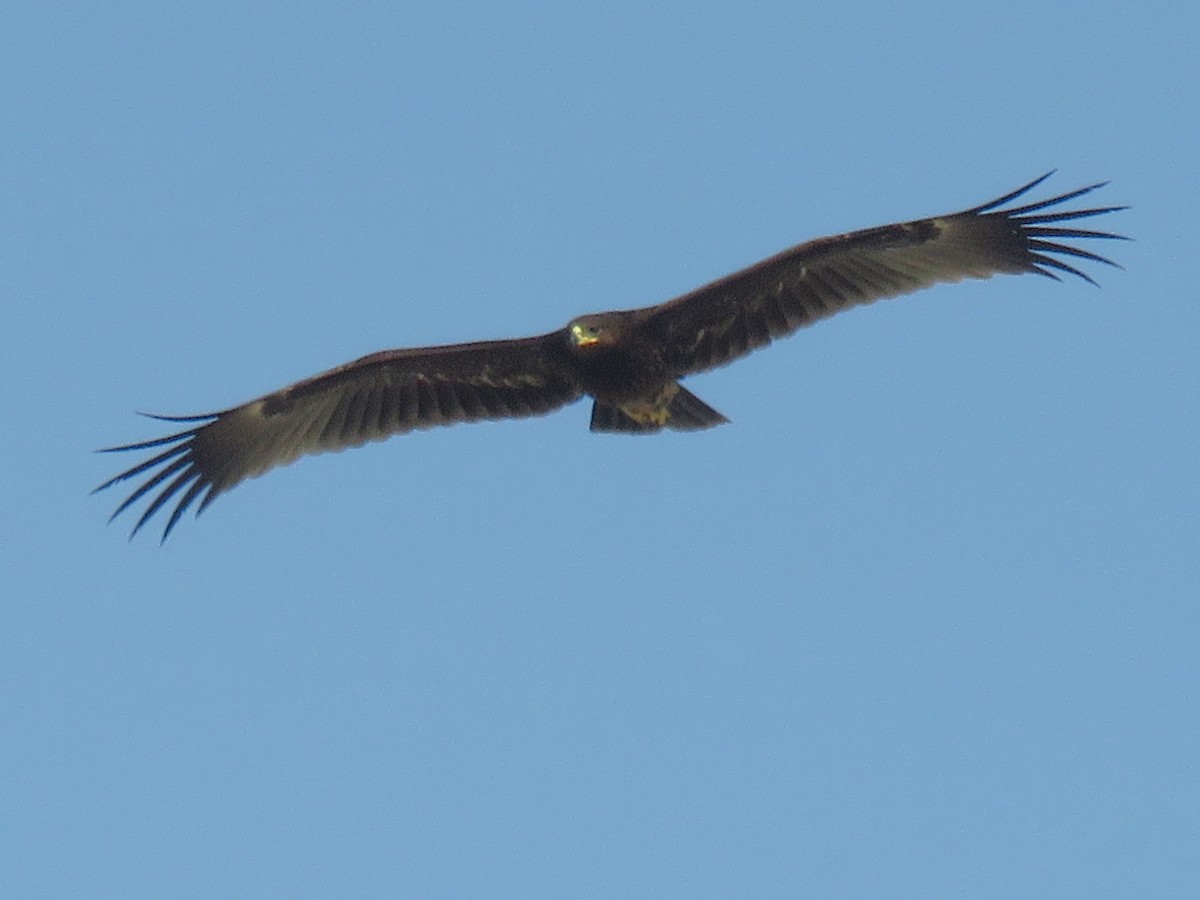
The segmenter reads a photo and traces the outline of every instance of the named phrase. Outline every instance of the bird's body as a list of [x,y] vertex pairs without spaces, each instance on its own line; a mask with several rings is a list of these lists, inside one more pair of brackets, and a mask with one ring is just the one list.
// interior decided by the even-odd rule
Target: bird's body
[[560,330],[535,337],[380,352],[328,371],[238,407],[209,415],[163,419],[190,424],[186,430],[160,439],[116,447],[112,451],[166,449],[104,483],[97,491],[144,473],[150,476],[116,509],[115,516],[162,485],[134,527],[134,533],[173,497],[180,497],[164,528],[163,539],[197,498],[201,512],[216,496],[243,480],[312,453],[342,449],[415,429],[470,421],[541,415],[589,395],[593,400],[591,430],[632,433],[702,429],[728,421],[680,385],[679,379],[729,362],[813,322],[855,305],[915,291],[939,282],[1031,272],[1055,278],[1058,271],[1093,280],[1058,256],[1113,264],[1100,255],[1060,242],[1063,238],[1116,238],[1120,236],[1061,224],[1121,209],[1109,207],[1044,212],[1101,186],[1095,185],[1017,208],[999,208],[1048,178],[1044,176],[990,203],[955,214],[878,227],[810,241],[658,306],[580,316]]

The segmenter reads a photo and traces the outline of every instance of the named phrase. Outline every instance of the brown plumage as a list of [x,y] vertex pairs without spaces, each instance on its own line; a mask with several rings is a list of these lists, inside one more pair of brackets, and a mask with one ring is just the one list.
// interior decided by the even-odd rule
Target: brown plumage
[[164,541],[185,511],[198,500],[197,514],[233,485],[308,454],[339,450],[415,429],[463,422],[542,415],[590,394],[593,399],[591,430],[634,433],[702,429],[728,421],[680,385],[679,378],[724,364],[841,310],[946,282],[1031,272],[1057,279],[1062,272],[1095,282],[1060,256],[1117,265],[1096,253],[1061,243],[1061,239],[1114,239],[1122,236],[1064,224],[1125,208],[1101,207],[1047,212],[1103,185],[1097,184],[1024,206],[1001,208],[1045,180],[1046,175],[996,200],[955,214],[873,228],[809,241],[671,301],[646,308],[581,316],[559,330],[538,337],[378,352],[234,408],[201,416],[156,418],[189,424],[187,429],[160,439],[110,448],[103,452],[162,449],[156,455],[103,483],[96,491],[145,474],[148,478],[115,510],[114,517],[159,488],[134,526],[134,534],[159,510],[179,495],[162,534]]

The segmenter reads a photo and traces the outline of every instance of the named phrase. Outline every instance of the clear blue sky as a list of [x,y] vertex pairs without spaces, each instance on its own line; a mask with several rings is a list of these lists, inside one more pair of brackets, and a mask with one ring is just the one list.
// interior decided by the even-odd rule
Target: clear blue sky
[[[0,895],[7,897],[1187,897],[1200,885],[1200,304],[1195,287],[1199,128],[1196,4],[1059,3],[953,4],[312,4],[14,3],[0,35],[0,314],[6,431],[0,529]],[[104,524],[120,496],[87,494],[124,462],[92,450],[162,433],[134,410],[183,414],[227,407],[375,349],[541,333],[582,312],[654,304],[809,237],[971,206],[1057,166],[1049,191],[1112,178],[1098,200],[1134,206],[1108,222],[1137,241],[1106,247],[1126,269],[1092,268],[1103,288],[1024,277],[941,288],[840,316],[688,386],[734,421],[712,432],[637,439],[589,434],[584,403],[540,420],[443,429],[303,462],[237,488],[159,547],[154,532],[127,543],[128,521]]]

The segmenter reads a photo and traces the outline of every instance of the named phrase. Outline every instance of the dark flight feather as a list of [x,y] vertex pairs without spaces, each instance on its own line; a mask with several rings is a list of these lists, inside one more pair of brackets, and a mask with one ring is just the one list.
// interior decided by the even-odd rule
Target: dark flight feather
[[167,437],[109,448],[102,452],[156,451],[150,458],[104,482],[96,491],[136,478],[146,478],[113,512],[113,519],[146,497],[152,498],[131,531],[135,533],[176,497],[162,535],[163,541],[193,504],[199,514],[220,494],[240,482],[308,454],[340,450],[416,429],[473,421],[542,415],[590,394],[594,399],[591,430],[638,434],[707,428],[728,420],[678,384],[678,378],[725,364],[840,310],[919,290],[941,282],[1030,272],[1055,279],[1066,273],[1096,284],[1089,275],[1065,259],[1117,265],[1106,257],[1062,241],[1077,239],[1122,239],[1121,235],[1075,227],[1074,222],[1124,209],[1116,206],[1061,210],[1061,206],[1104,185],[1096,184],[1026,205],[1007,206],[1048,178],[1049,173],[996,200],[957,213],[866,229],[807,242],[659,306],[579,317],[562,330],[537,337],[378,352],[237,407],[203,416],[154,418],[189,426]]
[[1110,259],[1048,238],[1084,238],[1121,239],[1120,235],[1068,227],[1046,227],[1047,222],[1066,222],[1117,211],[1125,207],[1105,207],[1049,213],[1041,211],[1072,200],[1103,186],[1103,182],[1032,204],[1005,210],[999,208],[1045,181],[1050,172],[995,201],[954,214],[884,226],[818,239],[798,246],[657,307],[646,326],[670,353],[671,371],[678,377],[720,366],[793,331],[851,307],[916,291],[940,282],[1031,272],[1057,279],[1056,269],[1096,284],[1085,272],[1047,254],[1060,254],[1116,266]]
[[133,527],[135,534],[167,501],[184,491],[163,532],[164,540],[185,511],[199,498],[198,514],[221,493],[238,483],[307,454],[341,450],[412,430],[460,422],[533,416],[547,413],[581,397],[581,390],[552,360],[549,337],[380,352],[336,368],[238,407],[202,416],[152,418],[193,424],[191,428],[155,440],[109,448],[101,452],[167,449],[99,486],[96,491],[147,473],[154,473],[113,512],[113,519],[155,488],[166,483]]

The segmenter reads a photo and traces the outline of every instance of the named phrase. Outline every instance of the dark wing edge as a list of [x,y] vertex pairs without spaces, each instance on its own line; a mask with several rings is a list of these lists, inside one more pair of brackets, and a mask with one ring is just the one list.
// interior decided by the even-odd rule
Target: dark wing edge
[[888,225],[812,240],[647,311],[647,327],[662,344],[677,377],[723,365],[794,331],[849,308],[916,291],[935,284],[1029,272],[1060,280],[1060,274],[1074,275],[1094,285],[1093,277],[1060,257],[1121,267],[1111,259],[1065,242],[1074,239],[1128,240],[1124,235],[1075,227],[1076,221],[1123,210],[1126,206],[1103,206],[1061,210],[1053,209],[1105,186],[1105,181],[1017,207],[1008,206],[1050,178],[1053,170],[996,199],[957,213]]
[[139,414],[159,421],[178,422],[200,422],[204,424],[157,439],[104,448],[96,452],[109,453],[148,450],[163,447],[168,449],[135,466],[122,472],[93,489],[93,494],[148,472],[153,474],[133,491],[109,516],[109,523],[164,481],[180,472],[151,502],[131,530],[131,539],[153,515],[186,485],[191,485],[173,511],[163,531],[160,543],[165,540],[183,514],[200,495],[204,494],[196,513],[202,512],[221,491],[210,476],[205,474],[194,460],[192,443],[207,425],[235,412],[236,408],[221,412],[194,416],[167,416],[145,413]]
[[197,416],[148,416],[157,420],[189,424],[188,428],[160,438],[101,449],[102,454],[157,450],[156,454],[99,485],[93,493],[145,476],[109,517],[110,522],[146,496],[152,497],[131,530],[130,538],[177,496],[159,541],[164,542],[184,514],[198,499],[197,517],[221,494],[240,482],[289,463],[303,455],[342,450],[417,429],[490,419],[522,418],[545,414],[578,399],[583,392],[567,368],[559,364],[555,347],[564,342],[558,333],[535,338],[379,352],[234,408]]
[[1125,205],[1097,207],[1048,213],[1044,210],[1076,199],[1108,185],[1108,181],[1099,182],[1041,201],[1005,210],[997,209],[1029,192],[1054,174],[1053,169],[1018,189],[990,202],[963,212],[956,216],[985,216],[1011,223],[1025,240],[1024,270],[1062,281],[1055,270],[1076,276],[1098,288],[1098,283],[1085,272],[1048,254],[1054,253],[1124,269],[1121,265],[1113,260],[1097,253],[1047,238],[1079,239],[1130,240],[1127,236],[1115,233],[1079,228],[1058,226],[1047,223],[1068,222],[1129,209]]

